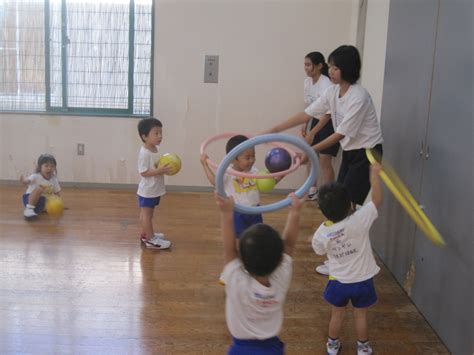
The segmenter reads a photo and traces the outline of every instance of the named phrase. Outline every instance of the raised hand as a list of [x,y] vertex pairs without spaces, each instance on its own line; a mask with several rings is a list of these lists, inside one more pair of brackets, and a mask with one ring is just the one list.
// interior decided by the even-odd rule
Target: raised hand
[[233,199],[232,196],[228,197],[223,197],[218,194],[218,191],[214,193],[216,203],[218,207],[221,212],[226,213],[232,212],[234,208],[234,204],[235,204]]

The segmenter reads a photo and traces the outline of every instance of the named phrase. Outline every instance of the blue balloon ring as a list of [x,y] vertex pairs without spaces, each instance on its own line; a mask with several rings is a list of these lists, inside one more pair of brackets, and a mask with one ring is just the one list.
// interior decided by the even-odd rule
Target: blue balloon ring
[[[221,162],[216,172],[216,190],[222,197],[227,197],[224,188],[224,175],[228,167],[235,158],[244,151],[259,144],[276,141],[288,143],[298,147],[307,155],[311,163],[311,169],[308,177],[299,189],[295,191],[296,196],[300,198],[309,190],[316,180],[318,160],[315,151],[303,140],[299,138],[285,134],[265,134],[247,140],[237,146],[228,153]],[[261,206],[246,206],[235,203],[235,210],[241,213],[248,214],[258,214],[275,211],[291,204],[291,197],[286,198],[274,203]]]

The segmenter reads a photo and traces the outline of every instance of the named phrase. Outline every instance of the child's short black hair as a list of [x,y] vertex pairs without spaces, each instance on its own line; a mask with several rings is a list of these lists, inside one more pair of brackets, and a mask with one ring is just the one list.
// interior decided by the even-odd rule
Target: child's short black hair
[[355,84],[360,77],[361,61],[359,53],[356,47],[349,45],[342,45],[333,51],[328,58],[328,62],[333,65],[339,68],[341,72],[341,78],[351,84]]
[[144,142],[143,135],[148,136],[149,133],[153,127],[159,127],[161,128],[163,126],[160,120],[159,120],[155,118],[147,118],[140,120],[138,124],[138,132],[141,140]]
[[243,135],[237,135],[232,137],[227,141],[226,146],[226,154],[227,154],[234,148],[245,141],[249,138]]
[[320,187],[318,194],[318,203],[322,213],[323,213],[326,218],[335,223],[340,221],[347,217],[350,211],[351,205],[351,200],[349,194],[347,190],[341,183],[337,182],[331,182]]
[[38,159],[36,170],[36,171],[38,174],[41,170],[41,166],[48,163],[53,164],[56,168],[57,164],[55,157],[53,155],[49,154],[45,153],[47,154],[41,154]]
[[283,242],[278,232],[270,226],[265,224],[259,223],[248,228],[241,234],[239,242],[240,256],[245,268],[251,275],[258,276],[266,276],[271,274],[278,266],[282,260],[284,247]]

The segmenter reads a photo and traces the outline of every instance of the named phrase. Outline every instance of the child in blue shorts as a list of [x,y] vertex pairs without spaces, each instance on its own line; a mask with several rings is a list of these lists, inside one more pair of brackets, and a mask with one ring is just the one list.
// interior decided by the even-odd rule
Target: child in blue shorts
[[335,182],[322,186],[319,193],[318,200],[321,211],[328,220],[319,227],[313,236],[312,245],[315,252],[319,255],[328,254],[329,281],[324,292],[324,298],[332,305],[327,344],[327,354],[338,354],[341,348],[339,336],[348,302],[351,301],[354,311],[355,326],[356,330],[358,355],[372,354],[373,350],[368,341],[368,332],[367,315],[368,307],[374,304],[377,299],[373,282],[373,278],[380,270],[375,261],[372,251],[369,235],[369,231],[378,214],[377,210],[382,202],[382,191],[379,177],[380,165],[376,164],[370,169],[370,181],[372,189],[372,201],[352,213],[351,197],[343,184]]
[[[256,206],[260,205],[260,194],[255,179],[224,174],[224,188],[227,195],[232,196],[235,202],[241,205],[248,206]],[[246,214],[233,210],[233,222],[235,235],[237,239],[248,228],[259,223],[263,223],[263,218],[262,214]],[[257,174],[258,170],[254,165],[256,160],[255,153],[255,148],[251,147],[240,154],[233,160],[231,167],[237,171],[246,173]],[[208,155],[202,154],[200,160],[207,178],[212,185],[215,186],[215,172],[208,166]],[[226,144],[226,154],[242,143],[249,139],[243,135],[235,135],[228,140]],[[225,284],[224,280],[220,277],[219,282],[223,285]],[[280,177],[275,179],[277,184],[282,178]]]
[[28,185],[28,187],[22,198],[23,203],[25,207],[24,216],[27,219],[32,219],[45,210],[46,202],[47,198],[53,195],[60,195],[61,188],[56,176],[57,172],[57,162],[53,155],[49,154],[42,154],[38,159],[37,166],[35,172],[27,178],[21,175],[20,180],[24,185]]
[[[224,175],[224,187],[226,194],[233,197],[235,202],[247,206],[258,206],[260,203],[260,196],[255,179],[241,177],[228,174]],[[232,168],[237,171],[248,173],[257,174],[258,170],[254,166],[255,160],[255,150],[253,147],[244,151],[236,157],[232,163]],[[233,213],[235,232],[237,239],[243,231],[254,224],[263,223],[263,219],[261,214],[248,215],[235,211]],[[215,187],[215,173],[209,166],[207,162],[208,156],[204,154],[201,157],[201,163],[205,172],[206,176],[211,184]],[[235,147],[249,139],[243,135],[237,135],[230,138],[226,145],[226,155]]]
[[159,205],[161,198],[166,192],[164,180],[164,174],[168,172],[172,169],[168,164],[161,167],[156,167],[156,162],[160,159],[159,146],[162,140],[162,124],[157,118],[147,118],[138,122],[138,132],[143,144],[140,150],[138,158],[138,171],[141,178],[139,183],[137,192],[140,209],[140,215],[141,233],[140,238],[147,248],[158,249],[167,249],[171,246],[171,242],[165,238],[164,233],[154,233],[153,224],[153,216],[155,207]]
[[282,236],[270,226],[262,223],[251,226],[242,233],[239,239],[239,250],[235,242],[235,234],[233,213],[234,201],[232,197],[224,198],[215,193],[216,202],[219,207],[224,250],[224,269],[222,273],[222,277],[226,285],[226,320],[228,328],[232,336],[233,342],[228,352],[229,355],[284,355],[284,343],[278,338],[283,322],[283,310],[286,296],[292,277],[292,256],[294,251],[299,230],[300,212],[306,198],[297,198],[295,194],[290,194],[292,202]]

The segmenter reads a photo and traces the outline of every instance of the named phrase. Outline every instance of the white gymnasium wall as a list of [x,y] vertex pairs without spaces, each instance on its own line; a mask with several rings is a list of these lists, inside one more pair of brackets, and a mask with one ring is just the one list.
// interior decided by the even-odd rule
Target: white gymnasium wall
[[385,64],[388,25],[388,21],[390,0],[370,0],[367,4],[367,10],[365,36],[364,47],[362,62],[362,68],[361,83],[370,93],[374,102],[378,118],[383,119],[381,116],[381,108],[383,92]]
[[[176,152],[183,160],[183,172],[167,180],[168,185],[187,186],[209,186],[199,164],[199,147],[202,141],[214,134],[228,131],[256,133],[304,108],[302,86],[304,78],[303,59],[307,52],[318,50],[326,55],[340,44],[354,43],[353,33],[355,5],[353,0],[287,1],[190,1],[169,1],[157,0],[155,6],[156,13],[154,99],[155,115],[164,122],[164,140],[162,144],[164,152]],[[41,152],[50,152],[57,157],[60,181],[82,183],[133,184],[137,183],[136,159],[141,142],[136,131],[137,119],[129,118],[0,114],[1,141],[0,146],[0,180],[16,180],[20,174],[30,174],[36,159]],[[203,60],[205,54],[220,55],[218,84],[203,84]],[[304,176],[303,168],[301,172],[283,180],[279,186],[284,189],[299,186]],[[224,141],[210,148],[211,155],[217,160],[221,159]],[[76,143],[85,143],[85,156],[76,155]],[[259,152],[257,167],[264,167],[263,158]]]

